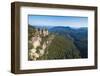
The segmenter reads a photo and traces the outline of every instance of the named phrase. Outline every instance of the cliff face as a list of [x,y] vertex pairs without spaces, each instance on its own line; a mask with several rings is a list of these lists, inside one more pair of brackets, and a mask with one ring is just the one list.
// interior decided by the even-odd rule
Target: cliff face
[[54,39],[52,38],[51,40],[50,37],[48,31],[49,30],[43,29],[36,29],[38,28],[34,29],[35,31],[36,32],[32,32],[32,35],[29,41],[29,44],[32,46],[29,50],[29,60],[36,60],[45,54],[45,52],[47,52],[46,48],[47,48],[49,44],[50,46],[51,41]]

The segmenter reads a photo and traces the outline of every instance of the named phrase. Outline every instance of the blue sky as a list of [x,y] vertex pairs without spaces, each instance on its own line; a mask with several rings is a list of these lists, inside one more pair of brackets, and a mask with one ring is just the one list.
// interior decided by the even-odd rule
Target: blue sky
[[57,16],[43,15],[29,15],[28,18],[28,22],[29,24],[35,26],[33,25],[41,26],[45,25],[46,26],[68,26],[76,28],[83,27],[87,27],[88,23],[88,17],[82,17],[68,16]]

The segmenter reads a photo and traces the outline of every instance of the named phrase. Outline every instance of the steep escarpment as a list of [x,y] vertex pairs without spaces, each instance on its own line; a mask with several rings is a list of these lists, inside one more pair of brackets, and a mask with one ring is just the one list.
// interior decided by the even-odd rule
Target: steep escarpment
[[[46,60],[61,59],[71,59],[82,58],[82,52],[85,50],[81,51],[80,52],[81,48],[79,50],[79,43],[82,43],[86,44],[86,42],[82,39],[78,42],[77,38],[78,40],[78,37],[80,37],[82,37],[78,34],[77,33],[76,31],[75,33],[76,29],[72,29],[68,27],[58,27],[54,28],[56,27],[52,28],[50,26],[50,30],[49,28],[41,27],[41,28],[29,25],[28,28],[28,53],[29,51],[28,55],[29,53],[28,58],[30,60]],[[76,36],[74,38],[74,34],[76,33],[77,37]],[[85,38],[83,39],[85,40],[87,39]],[[88,46],[83,47],[85,48]],[[83,42],[79,42],[81,41],[83,41]],[[79,30],[78,28],[77,31]],[[81,32],[81,29],[80,30]]]

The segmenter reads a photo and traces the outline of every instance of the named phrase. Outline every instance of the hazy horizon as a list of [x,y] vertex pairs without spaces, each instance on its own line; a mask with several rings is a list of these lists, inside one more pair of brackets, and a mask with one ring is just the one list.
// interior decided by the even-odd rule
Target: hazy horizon
[[48,27],[50,26],[51,27],[59,26],[68,27],[76,28],[87,27],[88,23],[88,17],[82,17],[68,16],[56,16],[42,15],[29,15],[28,18],[28,24],[32,25],[33,26],[38,26],[45,27],[43,26]]
[[49,27],[53,28],[51,27],[65,27],[76,28],[89,28],[87,26],[83,27],[71,27],[70,25],[68,26],[53,26],[47,25],[49,26],[45,25],[33,25],[29,24],[32,26],[39,27],[45,27],[43,28],[47,27],[45,28]]

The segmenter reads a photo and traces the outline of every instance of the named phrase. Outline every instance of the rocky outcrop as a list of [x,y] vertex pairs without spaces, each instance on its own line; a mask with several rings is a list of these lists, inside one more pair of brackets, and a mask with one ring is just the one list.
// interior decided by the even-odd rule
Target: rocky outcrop
[[32,45],[32,49],[29,50],[29,59],[33,60],[37,60],[37,59],[45,54],[45,52],[47,52],[46,48],[49,46],[53,38],[52,36],[49,36],[48,30],[45,30],[41,29],[43,30],[38,29],[40,30],[36,29],[36,31],[35,36],[34,34],[30,42]]

